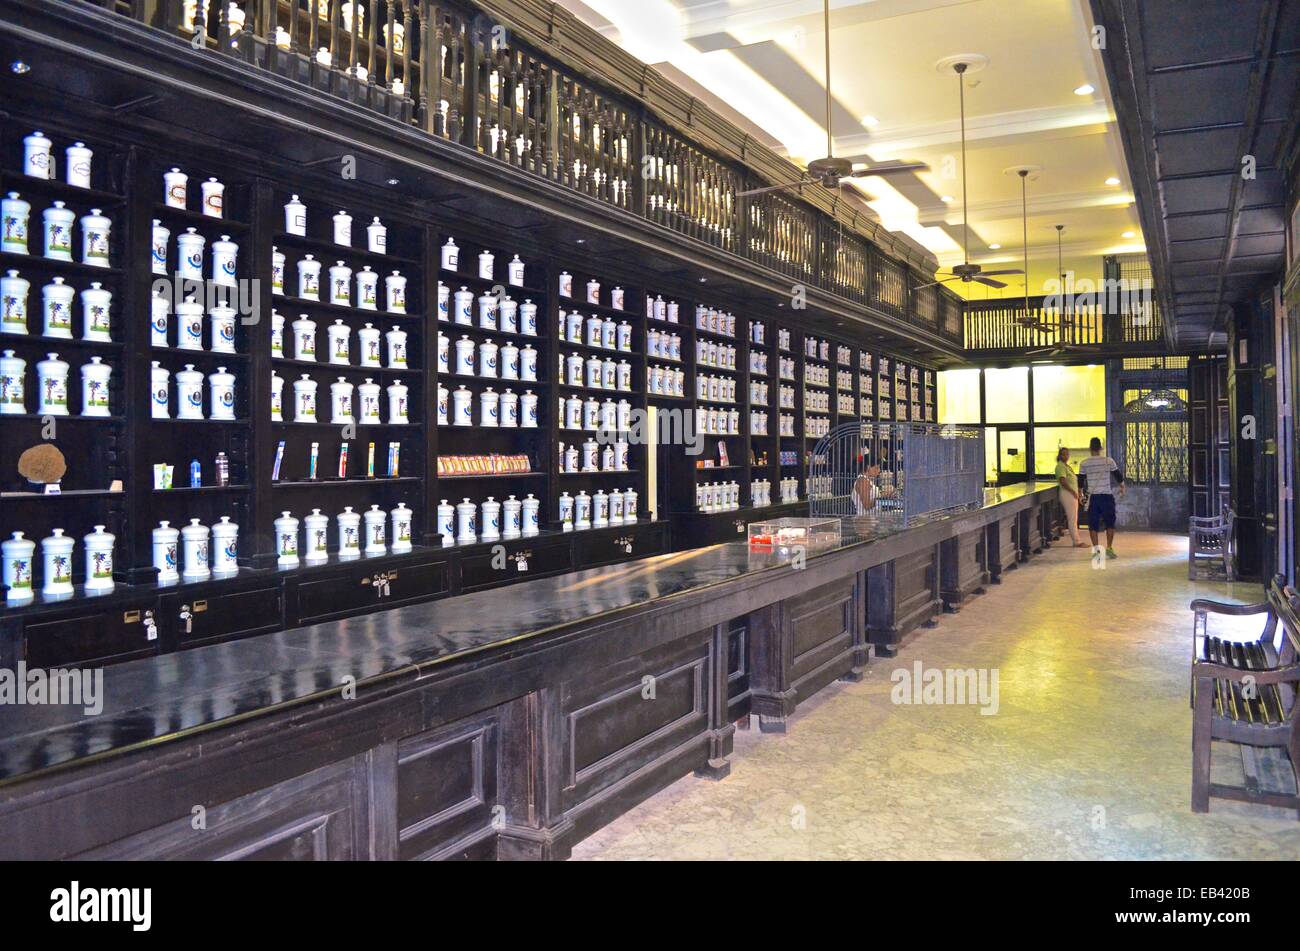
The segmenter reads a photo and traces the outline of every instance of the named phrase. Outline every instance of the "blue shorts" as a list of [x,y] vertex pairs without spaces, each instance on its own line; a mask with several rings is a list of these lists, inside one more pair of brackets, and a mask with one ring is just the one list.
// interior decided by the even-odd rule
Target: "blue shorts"
[[1090,496],[1088,507],[1088,526],[1091,531],[1100,531],[1114,528],[1116,523],[1116,513],[1114,497],[1110,494],[1095,494]]

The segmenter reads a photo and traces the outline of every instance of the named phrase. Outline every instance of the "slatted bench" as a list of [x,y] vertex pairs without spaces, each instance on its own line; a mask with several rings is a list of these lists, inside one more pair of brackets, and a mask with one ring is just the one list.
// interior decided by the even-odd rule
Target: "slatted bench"
[[[1194,650],[1192,669],[1193,746],[1192,809],[1197,812],[1208,812],[1210,796],[1296,809],[1300,818],[1300,795],[1261,790],[1249,783],[1243,787],[1210,782],[1212,742],[1218,740],[1241,745],[1250,751],[1260,747],[1280,747],[1289,758],[1292,777],[1300,791],[1300,709],[1296,686],[1300,681],[1300,621],[1296,618],[1300,596],[1278,578],[1270,586],[1266,601],[1241,605],[1196,598],[1190,606],[1195,613],[1193,638]],[[1263,628],[1256,640],[1238,641],[1209,634],[1209,614],[1240,617],[1262,615]]]

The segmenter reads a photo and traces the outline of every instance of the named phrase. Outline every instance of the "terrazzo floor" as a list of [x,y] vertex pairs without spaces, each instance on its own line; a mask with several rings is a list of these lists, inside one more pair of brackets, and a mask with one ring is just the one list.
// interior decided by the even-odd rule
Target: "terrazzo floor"
[[[1094,571],[1087,551],[1059,543],[931,630],[923,630],[893,658],[874,658],[863,683],[837,683],[799,706],[784,736],[738,730],[730,777],[717,783],[692,777],[680,780],[574,847],[574,859],[1160,859],[1259,858],[1300,859],[1300,825],[1293,811],[1213,800],[1208,816],[1191,813],[1188,681],[1191,635],[1190,599],[1201,595],[1249,602],[1262,596],[1259,585],[1189,582],[1186,576],[1186,537],[1125,532],[1116,541],[1121,557]],[[927,668],[997,670],[997,713],[985,716],[977,704],[894,704],[894,671],[914,672],[917,661]],[[1241,782],[1241,761],[1235,747],[1216,743],[1213,767],[1217,781]],[[1218,628],[1249,636],[1259,628],[1241,621]]]

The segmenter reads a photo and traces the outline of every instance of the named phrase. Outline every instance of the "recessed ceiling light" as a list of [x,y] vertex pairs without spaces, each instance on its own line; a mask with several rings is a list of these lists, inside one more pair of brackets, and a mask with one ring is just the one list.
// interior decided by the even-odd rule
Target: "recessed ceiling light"
[[1112,176],[1106,179],[1104,183],[1109,186],[1117,186],[1121,184],[1121,180],[1117,177]]
[[399,184],[399,180],[395,178],[391,178],[387,180],[387,184],[391,186],[395,186],[395,185]]
[[1001,245],[997,243],[993,243],[988,246],[990,250],[996,250],[1001,249]]
[[872,128],[878,126],[880,121],[878,118],[872,115],[864,115],[861,120],[861,124],[867,127]]
[[941,201],[945,203],[952,203],[955,199],[952,197],[954,196],[946,195],[941,196]]
[[584,244],[586,239],[582,238],[576,239],[576,243],[580,244]]
[[699,282],[701,283],[705,283],[707,282],[707,278],[703,276],[699,278]]
[[1136,237],[1136,233],[1133,231],[1124,231],[1121,236],[1124,238],[1129,239]]
[[31,68],[30,65],[21,60],[17,60],[11,63],[10,68],[13,73],[17,75],[23,75],[29,72]]
[[1081,96],[1085,96],[1093,94],[1095,92],[1095,88],[1090,84],[1086,84],[1081,85],[1073,90],[1074,94]]

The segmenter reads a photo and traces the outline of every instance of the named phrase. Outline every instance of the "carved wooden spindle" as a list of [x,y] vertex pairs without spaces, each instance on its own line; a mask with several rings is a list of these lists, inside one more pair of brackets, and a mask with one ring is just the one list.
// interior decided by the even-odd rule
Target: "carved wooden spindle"
[[426,41],[425,27],[428,17],[427,7],[422,7],[419,16],[419,60],[413,64],[412,51],[417,30],[414,20],[414,10],[417,0],[402,0],[403,41],[401,73],[400,77],[403,84],[403,108],[414,115],[414,103],[422,87],[422,81],[427,72],[427,63],[432,61],[428,55],[429,47]]
[[[376,84],[376,77],[379,73],[379,65],[376,60],[378,50],[379,10],[379,0],[369,0],[369,11],[366,38],[367,44],[365,65],[367,73],[367,103],[375,104],[374,91]],[[389,58],[389,51],[385,47],[385,59]],[[388,25],[390,21],[385,19],[384,24]]]
[[446,120],[447,136],[454,141],[461,141],[461,91],[463,83],[463,73],[464,65],[462,56],[463,36],[465,25],[459,17],[452,15],[447,35],[446,60],[447,93],[444,98],[448,101]]

